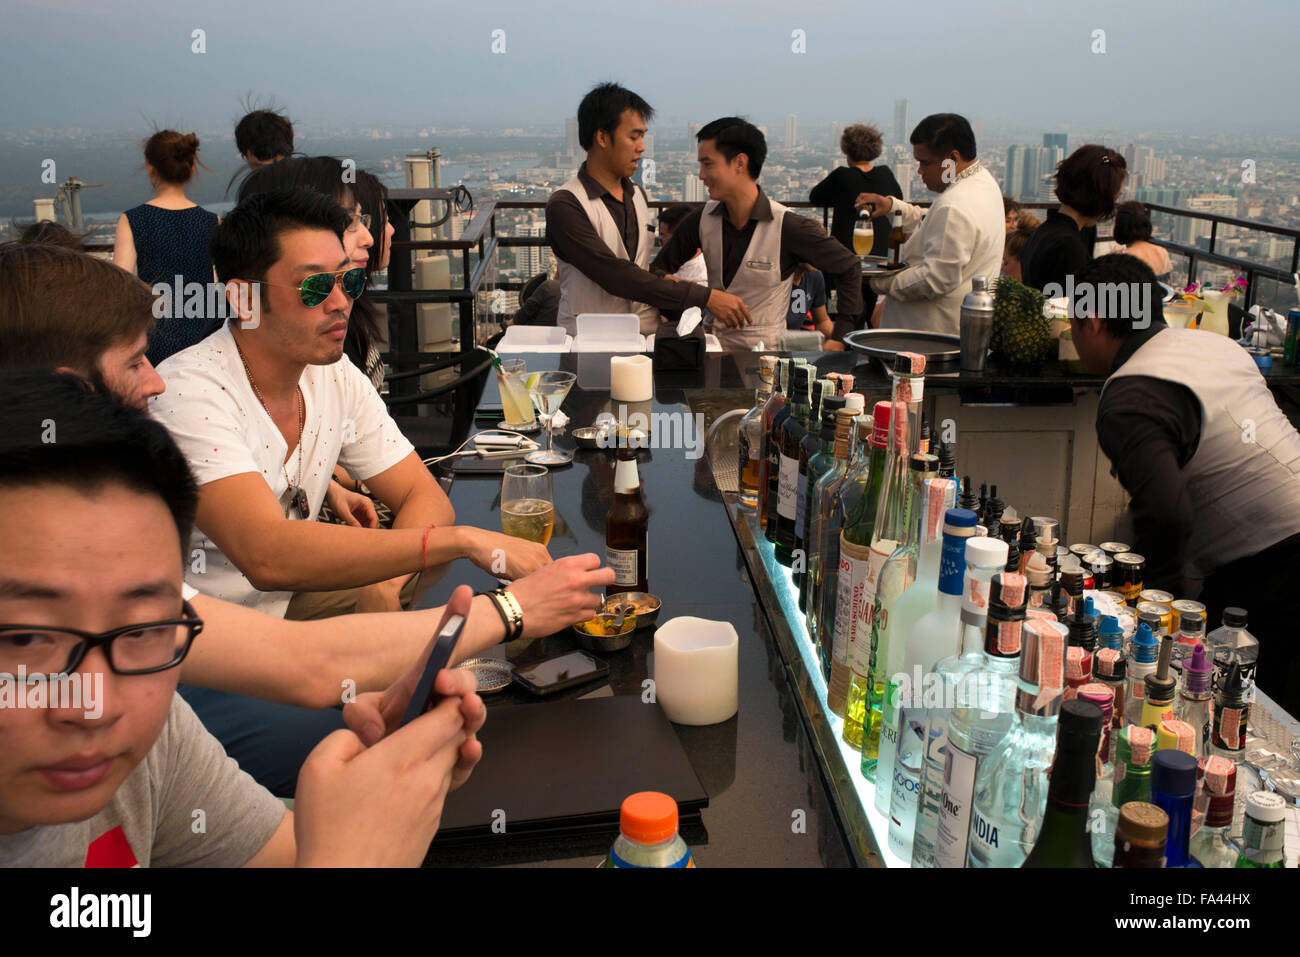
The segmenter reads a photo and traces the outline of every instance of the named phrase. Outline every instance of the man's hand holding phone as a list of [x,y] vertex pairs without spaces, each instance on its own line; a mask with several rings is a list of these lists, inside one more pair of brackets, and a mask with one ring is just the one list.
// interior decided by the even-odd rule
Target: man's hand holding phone
[[[440,640],[453,646],[473,597],[469,586],[458,587],[450,598],[436,634],[415,666],[385,692],[363,694],[343,708],[348,730],[335,731],[310,754],[300,774],[294,811],[299,864],[337,866],[419,866],[438,827],[446,794],[465,782],[483,752],[475,736],[483,724],[487,713],[477,693],[474,675],[463,671],[439,669],[429,682],[421,681]],[[412,696],[431,687],[438,700],[432,709],[403,724]]]

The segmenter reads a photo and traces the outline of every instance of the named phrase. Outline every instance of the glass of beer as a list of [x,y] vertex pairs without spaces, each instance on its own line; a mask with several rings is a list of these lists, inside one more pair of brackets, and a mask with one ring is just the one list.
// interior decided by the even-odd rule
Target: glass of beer
[[872,206],[867,206],[861,210],[854,225],[853,238],[853,246],[855,252],[861,259],[871,255],[874,243],[874,226],[872,218]]
[[503,533],[547,546],[552,533],[554,524],[554,510],[550,472],[545,466],[525,465],[508,466],[503,475],[501,495],[501,517]]

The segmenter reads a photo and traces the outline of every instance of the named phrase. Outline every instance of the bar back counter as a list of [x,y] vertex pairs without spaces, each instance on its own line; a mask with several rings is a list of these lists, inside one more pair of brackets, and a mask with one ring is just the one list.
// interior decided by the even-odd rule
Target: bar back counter
[[[698,817],[685,817],[682,832],[700,866],[885,866],[886,820],[874,810],[872,786],[858,770],[859,754],[840,741],[841,721],[825,708],[825,687],[790,586],[789,570],[778,564],[752,513],[737,506],[733,465],[714,472],[704,442],[711,424],[729,411],[751,407],[758,380],[758,353],[708,354],[698,372],[656,374],[653,401],[629,404],[610,401],[608,354],[525,355],[529,372],[559,369],[579,374],[562,408],[571,420],[555,447],[575,448],[571,429],[591,425],[600,412],[643,413],[651,425],[651,447],[638,453],[638,465],[649,517],[649,591],[663,599],[657,625],[638,631],[627,649],[597,656],[610,665],[608,678],[539,699],[515,685],[488,697],[483,763],[493,761],[492,711],[501,704],[546,708],[558,700],[609,695],[646,696],[646,681],[653,673],[653,631],[670,619],[687,615],[731,623],[739,635],[739,711],[731,720],[709,727],[672,726],[709,802]],[[1126,501],[1097,446],[1093,421],[1101,379],[1069,375],[1051,365],[1030,377],[1006,370],[928,376],[926,413],[936,439],[946,427],[957,442],[957,474],[999,485],[999,495],[1021,514],[1060,516],[1063,542],[1111,539]],[[616,826],[512,834],[506,806],[501,827],[472,840],[436,840],[428,856],[429,865],[596,865],[617,835]],[[551,469],[556,525],[548,548],[554,557],[592,552],[604,557],[605,517],[612,497],[614,451],[578,449],[572,465]],[[500,472],[458,471],[450,494],[459,523],[500,528]],[[850,372],[869,403],[888,396],[888,377],[853,353],[803,354],[825,372]],[[509,660],[516,669],[578,648],[576,636],[570,632],[498,646],[492,654]],[[581,789],[557,741],[555,757],[519,769],[517,789]],[[1289,746],[1300,725],[1261,695],[1253,724],[1279,746]],[[426,607],[442,603],[457,584],[495,588],[491,576],[461,562],[421,601]],[[712,439],[734,457],[736,416],[722,422]],[[1300,375],[1278,366],[1269,384],[1300,386]],[[500,414],[479,420],[480,427],[496,427]],[[449,817],[458,806],[455,792],[448,799]]]

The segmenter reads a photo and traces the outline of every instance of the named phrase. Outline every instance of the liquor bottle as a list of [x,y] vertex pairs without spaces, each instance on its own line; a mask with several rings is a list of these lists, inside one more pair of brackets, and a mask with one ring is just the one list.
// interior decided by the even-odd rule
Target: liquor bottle
[[1139,724],[1145,697],[1145,678],[1156,671],[1159,642],[1147,623],[1139,621],[1136,634],[1131,643],[1127,669],[1128,673],[1128,692],[1125,713],[1125,724]]
[[905,237],[902,226],[902,217],[901,210],[893,210],[892,217],[889,247],[892,252],[893,262],[900,263],[901,248],[905,241]]
[[766,538],[771,542],[776,542],[776,512],[779,500],[779,488],[781,437],[785,421],[793,410],[790,401],[793,388],[793,370],[801,364],[803,360],[795,359],[780,359],[778,366],[778,387],[765,408],[764,469],[765,479],[759,493],[767,497],[760,500],[760,515]]
[[1233,825],[1236,782],[1236,766],[1228,759],[1212,755],[1203,761],[1204,771],[1201,795],[1205,806],[1205,818],[1200,828],[1192,835],[1189,846],[1189,854],[1205,869],[1234,868],[1241,849],[1228,837]]
[[931,672],[939,660],[960,651],[964,631],[961,618],[966,546],[973,537],[976,515],[967,509],[949,509],[945,515],[937,594],[934,608],[916,622],[908,635],[904,663],[904,673],[911,675],[911,667],[920,666],[923,674]]
[[1173,718],[1176,693],[1176,681],[1170,669],[1170,661],[1173,645],[1173,636],[1167,635],[1160,639],[1160,647],[1156,671],[1144,677],[1144,697],[1142,709],[1137,724],[1150,728],[1159,735],[1161,723],[1165,718]]
[[956,705],[950,717],[935,842],[935,867],[960,868],[966,864],[972,801],[979,762],[996,748],[1011,726],[1014,714],[1022,631],[1026,613],[1028,584],[1023,575],[1003,572],[991,581],[982,659],[978,668],[965,676],[957,690]]
[[1069,647],[1067,651],[1066,676],[1067,687],[1066,694],[1067,700],[1074,697],[1078,689],[1093,682],[1094,656],[1096,642],[1092,611],[1091,598],[1085,603],[1081,601],[1075,607],[1074,612],[1064,620],[1069,634]]
[[1008,545],[1008,561],[1005,571],[1018,574],[1020,566],[1019,535],[1020,524],[1017,518],[1002,518],[999,523],[1000,527],[999,531],[1002,538]]
[[[989,591],[992,579],[1005,565],[1007,550],[1005,543],[989,537],[972,537],[965,540],[965,571],[962,604],[958,613],[959,632],[963,637],[960,653],[943,657],[936,662],[933,672],[940,680],[942,699],[938,706],[927,708],[930,736],[922,769],[913,842],[913,866],[934,867],[938,823],[947,761],[949,726],[952,711],[965,679],[984,665]],[[966,615],[971,603],[979,605],[978,625],[968,624]],[[979,697],[973,686],[965,685],[965,692]]]
[[738,501],[742,508],[753,509],[758,508],[761,473],[764,411],[773,391],[773,376],[776,360],[774,356],[763,356],[760,360],[760,382],[755,393],[755,404],[741,420],[738,429],[738,468],[739,478]]
[[1179,623],[1172,653],[1172,660],[1177,661],[1182,661],[1190,656],[1197,645],[1204,645],[1206,640],[1204,615],[1198,612],[1188,611],[1179,615]]
[[990,495],[984,522],[989,529],[990,535],[998,535],[1002,516],[1007,504],[998,496],[998,486],[993,484],[990,491]]
[[1284,868],[1285,813],[1287,801],[1279,795],[1268,791],[1255,791],[1247,797],[1240,855],[1236,863],[1236,868]]
[[1095,867],[1088,827],[1089,799],[1097,780],[1096,759],[1104,720],[1102,710],[1092,703],[1078,699],[1062,703],[1058,728],[1057,745],[1052,767],[1047,803],[1034,844],[1022,865],[1026,867],[1069,867],[1090,868]]
[[[891,437],[869,540],[868,565],[860,608],[863,631],[854,633],[866,637],[866,641],[850,645],[849,656],[851,674],[842,740],[858,749],[876,749],[880,726],[869,723],[873,690],[871,632],[879,572],[884,563],[899,545],[908,526],[908,475],[910,455],[917,453],[920,435],[919,422],[923,397],[925,358],[919,354],[902,352],[895,355],[892,377]],[[846,530],[851,521],[846,518]]]
[[1211,728],[1210,753],[1228,758],[1239,765],[1244,761],[1246,732],[1250,707],[1247,684],[1243,678],[1242,668],[1234,657],[1230,663],[1227,676],[1216,694]]
[[974,494],[970,475],[964,477],[963,487],[958,499],[958,507],[975,512],[978,519],[979,503],[978,497]]
[[811,399],[811,374],[808,366],[797,366],[792,373],[792,391],[789,401],[790,413],[776,429],[779,444],[778,489],[774,551],[776,559],[782,564],[788,566],[793,562],[794,535],[797,516],[797,490],[799,445],[806,431]]
[[[896,754],[900,712],[898,676],[906,676],[909,681],[918,680],[923,672],[918,666],[910,671],[906,665],[908,637],[916,622],[935,606],[937,595],[944,515],[956,504],[957,481],[952,478],[924,479],[918,530],[918,550],[914,580],[891,604],[886,620],[887,629],[884,633],[886,670],[889,683],[883,696],[880,739],[874,777],[876,782],[875,805],[880,814],[888,815],[894,759]],[[907,570],[898,565],[910,559],[896,552],[882,571],[882,580],[892,592],[894,579],[907,576]]]
[[628,444],[618,449],[612,502],[606,516],[606,564],[616,572],[615,581],[606,587],[607,595],[631,591],[648,592],[648,511],[645,504],[637,466],[637,449]]
[[945,442],[940,442],[938,453],[940,464],[939,473],[941,478],[953,478],[955,471],[955,446]]
[[1191,726],[1194,732],[1194,756],[1200,758],[1206,755],[1209,742],[1213,711],[1213,699],[1211,693],[1211,681],[1213,673],[1213,666],[1207,656],[1205,646],[1197,644],[1189,660],[1185,661],[1183,668],[1183,679],[1175,712],[1178,718]]
[[840,494],[840,511],[844,518],[840,536],[836,610],[832,670],[828,683],[828,706],[838,715],[845,714],[851,671],[850,659],[856,641],[863,641],[863,659],[869,661],[869,635],[865,631],[861,607],[864,597],[869,566],[870,543],[885,465],[891,418],[891,402],[876,402],[874,411],[870,455],[842,484]]
[[[814,643],[818,647],[823,678],[829,682],[834,642],[835,610],[838,597],[839,537],[843,524],[843,514],[840,508],[840,489],[853,467],[852,459],[867,462],[870,445],[871,420],[865,417],[859,419],[864,407],[863,396],[852,392],[846,396],[846,407],[837,413],[834,465],[814,486],[811,520],[810,570],[814,577],[809,600],[809,623]],[[860,429],[864,439],[855,442],[855,436]]]
[[998,746],[981,762],[976,776],[967,861],[967,867],[1019,867],[1034,844],[1047,798],[1047,775],[1056,747],[1057,716],[1062,706],[1064,685],[1065,636],[1050,622],[1028,619],[1021,630],[1022,645],[1013,724]]
[[1164,864],[1169,818],[1162,809],[1152,804],[1143,802],[1129,802],[1119,809],[1118,820],[1113,841],[1113,867],[1118,868],[1162,868]]
[[1031,550],[1022,562],[1021,570],[1029,580],[1030,587],[1029,608],[1043,608],[1050,605],[1050,595],[1052,583],[1052,572],[1045,559],[1037,550]]
[[1111,727],[1114,705],[1114,694],[1108,686],[1099,682],[1093,682],[1078,688],[1077,699],[1095,704],[1103,711],[1103,723],[1100,747],[1096,762],[1096,783],[1089,801],[1088,815],[1093,855],[1099,866],[1109,866],[1114,848],[1113,841],[1119,818],[1119,808],[1114,802],[1114,769],[1113,762],[1117,755],[1117,741]]
[[797,557],[793,562],[792,580],[796,588],[802,593],[808,561],[806,540],[807,526],[808,467],[811,458],[822,450],[822,418],[824,398],[833,391],[833,384],[828,379],[818,379],[811,383],[811,402],[806,418],[806,429],[797,449],[796,516],[794,529],[793,552]]
[[[868,780],[874,781],[879,755],[879,742],[883,729],[881,718],[893,675],[897,674],[902,664],[904,642],[901,637],[895,642],[892,624],[893,603],[915,581],[922,524],[926,479],[937,478],[938,459],[934,455],[918,453],[910,459],[910,501],[907,507],[908,525],[898,546],[882,565],[877,582],[871,639],[873,691],[868,703],[871,710],[868,727],[880,728],[876,735],[877,745],[862,748],[861,769]],[[892,736],[886,747],[893,748],[897,742]],[[943,514],[936,502],[935,518]]]
[[899,727],[891,777],[888,788],[890,799],[888,815],[889,823],[885,848],[902,865],[910,865],[912,858],[912,839],[914,832],[920,771],[929,737],[929,731],[923,708],[913,710],[904,705],[899,712]]
[[[1027,565],[1035,549],[1035,542],[1036,526],[1031,517],[1025,517],[1021,523],[1019,542],[1019,548],[1021,555],[1021,564],[1018,570],[1021,574],[1028,574]],[[1031,591],[1030,607],[1035,607]]]
[[1097,651],[1094,657],[1094,674],[1095,680],[1107,686],[1112,691],[1114,703],[1112,729],[1116,731],[1124,725],[1124,716],[1127,694],[1127,662],[1119,648],[1103,647]]
[[802,543],[797,542],[797,546],[803,548],[806,559],[806,572],[799,578],[800,588],[798,603],[800,610],[805,613],[810,640],[814,634],[814,623],[809,601],[816,572],[818,542],[814,535],[814,526],[817,522],[816,505],[814,498],[817,484],[835,465],[834,449],[839,410],[845,408],[847,399],[843,396],[825,396],[822,401],[822,413],[817,439],[818,448],[807,460],[806,477],[800,477],[805,486],[805,492],[799,504],[804,516]]
[[1188,852],[1194,798],[1198,769],[1196,759],[1181,750],[1163,750],[1153,754],[1150,780],[1151,802],[1162,808],[1169,816],[1170,822],[1166,850],[1166,866],[1172,868],[1199,867]]

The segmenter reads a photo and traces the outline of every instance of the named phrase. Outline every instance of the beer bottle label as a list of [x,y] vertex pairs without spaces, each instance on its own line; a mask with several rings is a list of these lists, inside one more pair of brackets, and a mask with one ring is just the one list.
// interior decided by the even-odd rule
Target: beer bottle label
[[638,582],[638,573],[637,562],[638,554],[637,550],[622,550],[606,547],[606,565],[615,571],[615,585],[631,588],[636,586]]

